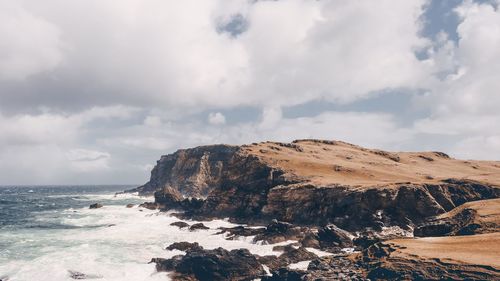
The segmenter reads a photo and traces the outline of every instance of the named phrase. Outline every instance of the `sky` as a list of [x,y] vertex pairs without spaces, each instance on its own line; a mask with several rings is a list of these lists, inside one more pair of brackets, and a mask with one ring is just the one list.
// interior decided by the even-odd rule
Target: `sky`
[[500,0],[378,0],[275,0],[184,0],[180,1],[144,0],[0,0],[0,185],[91,184],[139,184],[147,181],[153,166],[161,156],[183,148],[216,143],[241,144],[267,140],[286,141],[303,138],[315,138],[341,140],[368,147],[397,151],[442,151],[461,159],[500,160]]

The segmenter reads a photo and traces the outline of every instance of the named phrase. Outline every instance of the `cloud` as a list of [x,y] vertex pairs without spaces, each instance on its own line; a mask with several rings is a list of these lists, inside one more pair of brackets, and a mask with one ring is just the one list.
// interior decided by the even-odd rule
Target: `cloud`
[[66,156],[70,162],[72,167],[73,168],[80,172],[89,172],[97,170],[101,171],[104,169],[109,169],[109,159],[112,157],[109,153],[98,151],[83,149],[72,149],[66,153]]
[[222,113],[218,112],[214,113],[210,113],[208,117],[208,122],[213,125],[221,125],[226,123],[226,119],[224,115]]
[[23,80],[32,75],[51,70],[60,64],[63,57],[62,50],[63,44],[60,37],[60,31],[57,26],[43,19],[32,14],[15,2],[9,1],[0,1],[0,81],[5,80]]
[[[46,24],[39,23],[33,24],[51,34],[47,44],[58,56],[35,71],[46,72],[23,83],[10,83],[0,86],[4,93],[0,98],[0,105],[26,109],[42,105],[67,110],[76,107],[101,106],[117,104],[171,108],[180,108],[179,113],[184,114],[186,109],[202,111],[213,107],[226,108],[245,105],[256,106],[286,106],[322,98],[331,101],[347,102],[366,97],[384,89],[413,88],[423,86],[430,79],[426,72],[429,65],[415,58],[415,52],[429,44],[428,40],[418,35],[421,27],[418,19],[424,7],[425,0],[391,1],[308,1],[304,0],[272,1],[207,1],[150,1],[128,0],[117,3],[109,0],[75,1],[48,0],[42,4],[37,1],[24,1],[19,4],[23,10]],[[28,39],[5,51],[6,57],[23,61],[39,61],[29,53],[15,51],[26,49],[43,51],[45,45],[34,44]],[[37,38],[39,30],[25,30],[23,38]],[[64,38],[65,52],[61,52],[57,38]],[[34,88],[43,98],[33,98],[31,92]],[[238,36],[220,30],[232,29]],[[67,16],[78,13],[78,17]]]

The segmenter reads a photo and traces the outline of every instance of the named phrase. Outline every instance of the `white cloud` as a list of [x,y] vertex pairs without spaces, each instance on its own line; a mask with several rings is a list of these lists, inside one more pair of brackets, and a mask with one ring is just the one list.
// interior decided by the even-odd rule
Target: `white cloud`
[[14,1],[0,1],[0,80],[22,80],[32,75],[53,69],[62,61],[62,43],[60,37],[60,32],[58,27],[42,18],[33,15]]
[[222,125],[226,123],[226,119],[224,115],[223,114],[219,112],[214,112],[216,113],[209,113],[208,120],[209,123],[213,125]]
[[[414,52],[430,43],[419,35],[421,25],[419,20],[425,0],[391,1],[314,1],[300,0],[278,1],[251,1],[241,0],[228,2],[219,0],[201,1],[149,1],[129,0],[117,2],[106,0],[75,1],[49,0],[43,3],[36,1],[22,1],[24,9],[39,18],[51,23],[59,29],[68,51],[64,52],[64,60],[42,84],[55,85],[58,90],[45,93],[48,97],[43,101],[49,106],[72,94],[82,105],[90,100],[98,104],[126,104],[182,108],[204,110],[209,108],[245,105],[274,106],[290,105],[321,98],[336,101],[352,101],[385,89],[422,87],[431,78],[427,75],[429,64],[416,59]],[[248,30],[236,37],[216,31],[220,20],[240,13],[248,23]],[[27,40],[21,48],[32,48],[36,45]],[[23,55],[23,61],[34,61],[29,55]],[[26,30],[26,39],[37,34]]]
[[109,161],[111,157],[110,153],[98,151],[83,149],[72,149],[65,154],[70,162],[72,168],[79,172],[85,172],[100,171],[103,169],[109,169]]

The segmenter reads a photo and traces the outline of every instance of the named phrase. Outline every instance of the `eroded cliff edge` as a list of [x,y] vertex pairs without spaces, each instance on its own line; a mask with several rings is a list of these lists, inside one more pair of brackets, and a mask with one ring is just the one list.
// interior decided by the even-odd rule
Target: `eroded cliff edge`
[[467,202],[500,197],[500,163],[491,161],[465,161],[454,159],[441,152],[400,152],[396,153],[366,148],[338,141],[298,140],[291,143],[266,142],[240,146],[214,145],[181,150],[162,157],[152,171],[150,181],[135,190],[142,194],[154,194],[157,206],[164,209],[181,209],[191,216],[214,217],[228,217],[238,221],[269,221],[273,219],[305,225],[324,225],[332,223],[351,231],[361,230],[367,227],[380,228],[394,225],[409,229],[429,218],[446,212]]

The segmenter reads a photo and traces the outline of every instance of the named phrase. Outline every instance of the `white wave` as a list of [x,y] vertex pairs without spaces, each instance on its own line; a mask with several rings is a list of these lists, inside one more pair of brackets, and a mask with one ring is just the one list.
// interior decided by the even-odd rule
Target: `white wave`
[[[26,280],[70,280],[68,270],[104,277],[98,280],[167,280],[166,274],[156,273],[154,265],[147,263],[154,257],[168,258],[183,252],[164,250],[171,243],[184,241],[197,242],[206,249],[222,247],[228,250],[242,248],[246,248],[255,255],[277,255],[281,253],[271,250],[275,245],[285,245],[296,241],[286,241],[278,244],[266,245],[252,243],[252,237],[226,241],[225,235],[215,235],[220,227],[233,227],[237,225],[224,220],[203,221],[211,229],[192,231],[169,225],[180,220],[168,214],[136,207],[127,209],[124,205],[110,205],[97,209],[84,208],[63,210],[56,213],[39,213],[37,219],[42,222],[75,227],[74,228],[23,230],[0,234],[0,240],[11,241],[12,246],[8,249],[10,254],[0,255],[0,276],[9,276],[9,281]],[[190,225],[199,221],[184,220]]]

